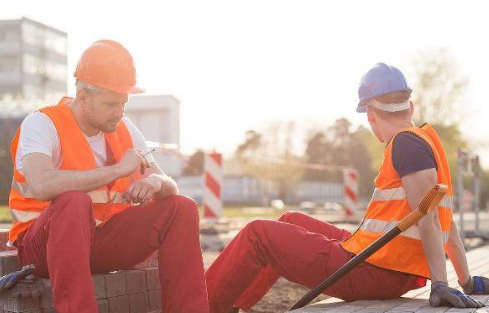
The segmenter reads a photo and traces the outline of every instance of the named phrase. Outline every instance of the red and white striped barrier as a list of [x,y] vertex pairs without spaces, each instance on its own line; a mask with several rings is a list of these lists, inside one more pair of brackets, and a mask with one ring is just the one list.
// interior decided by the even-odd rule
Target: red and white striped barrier
[[218,153],[206,153],[204,161],[204,196],[203,200],[204,214],[204,218],[217,218],[221,217],[222,209],[222,198],[223,172],[222,154]]
[[343,169],[344,193],[344,204],[345,212],[346,216],[354,216],[355,213],[358,207],[358,197],[359,175],[357,169]]

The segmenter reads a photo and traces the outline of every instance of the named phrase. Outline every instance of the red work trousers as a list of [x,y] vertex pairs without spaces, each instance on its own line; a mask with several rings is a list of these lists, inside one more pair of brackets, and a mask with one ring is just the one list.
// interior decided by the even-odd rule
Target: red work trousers
[[98,309],[91,274],[131,268],[149,257],[154,251],[158,250],[159,264],[159,274],[162,287],[162,304],[164,313],[197,313],[205,313],[209,312],[204,276],[203,262],[199,239],[198,208],[194,201],[183,196],[170,196],[161,200],[153,200],[143,205],[133,206],[118,214],[100,227],[96,227],[92,212],[91,199],[84,192],[72,191],[58,196],[27,231],[22,234],[17,242],[20,260],[23,265],[32,264],[36,266],[36,276],[51,277],[55,308],[58,313],[97,313]]
[[[288,280],[311,288],[315,287],[353,257],[340,246],[340,242],[350,236],[349,232],[301,213],[287,212],[277,221],[256,220],[247,225],[224,250],[206,273],[206,277],[211,313],[227,313],[233,305],[247,311],[260,300],[280,277],[284,277]],[[324,292],[328,295],[350,301],[361,299],[387,299],[399,297],[407,291],[421,287],[423,278],[382,269],[364,262],[355,268],[332,287]]]

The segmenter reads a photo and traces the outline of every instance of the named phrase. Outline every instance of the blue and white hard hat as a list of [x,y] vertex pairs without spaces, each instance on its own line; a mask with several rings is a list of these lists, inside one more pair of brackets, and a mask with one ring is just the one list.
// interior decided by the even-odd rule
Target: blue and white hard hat
[[381,95],[399,91],[407,91],[411,92],[412,90],[409,86],[405,77],[399,69],[393,66],[390,66],[384,63],[378,63],[372,68],[362,77],[358,91],[359,101],[356,111],[360,113],[366,113],[366,101]]

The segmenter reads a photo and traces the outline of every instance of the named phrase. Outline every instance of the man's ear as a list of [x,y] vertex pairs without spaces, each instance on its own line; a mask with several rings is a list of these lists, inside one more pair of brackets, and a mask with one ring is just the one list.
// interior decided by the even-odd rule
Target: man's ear
[[373,109],[368,106],[366,106],[366,110],[367,116],[369,122],[374,122],[376,119],[375,113]]
[[80,105],[84,106],[87,104],[87,100],[90,95],[86,89],[79,89],[81,90],[77,90],[76,97],[78,103],[80,103]]
[[411,120],[412,119],[414,112],[414,106],[412,101],[410,101],[410,107],[409,112]]

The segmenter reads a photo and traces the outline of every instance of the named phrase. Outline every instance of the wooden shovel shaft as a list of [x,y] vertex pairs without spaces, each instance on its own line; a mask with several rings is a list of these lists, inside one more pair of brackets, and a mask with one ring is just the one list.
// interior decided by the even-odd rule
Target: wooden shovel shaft
[[447,191],[447,187],[443,185],[438,184],[426,195],[417,210],[413,211],[401,220],[398,224],[375,241],[331,275],[319,285],[306,294],[289,309],[289,311],[303,307],[308,304],[319,295],[352,270],[352,269],[365,260],[398,235],[416,223],[430,211],[437,206]]

